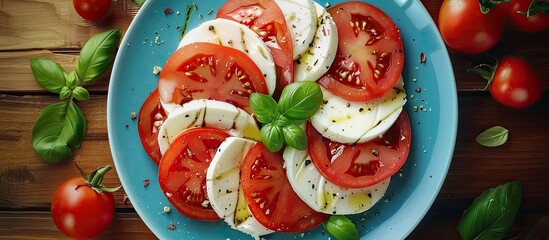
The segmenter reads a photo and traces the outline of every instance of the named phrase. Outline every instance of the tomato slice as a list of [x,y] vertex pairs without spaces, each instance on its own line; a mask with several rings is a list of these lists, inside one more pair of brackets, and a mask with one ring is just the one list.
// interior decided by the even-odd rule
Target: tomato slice
[[337,185],[348,188],[362,188],[370,186],[380,182],[396,173],[406,161],[410,148],[411,136],[411,132],[408,114],[403,110],[393,126],[386,131],[382,137],[371,141],[355,145],[338,143],[322,137],[309,122],[307,126],[308,150],[313,162],[321,174],[329,180]]
[[160,161],[162,157],[159,149],[158,140],[158,132],[162,123],[167,119],[167,115],[160,103],[160,99],[158,89],[155,89],[147,98],[143,104],[140,110],[138,117],[138,131],[142,145],[149,156],[157,165]]
[[376,7],[364,2],[346,2],[334,6],[328,9],[337,27],[339,39],[336,57],[329,71],[321,78],[317,82],[333,93],[348,100],[363,101],[374,99],[380,97],[395,86],[402,71],[404,62],[403,46],[399,28],[394,23],[385,13]]
[[256,143],[249,151],[242,162],[241,171],[241,182],[244,194],[248,203],[248,206],[254,217],[264,226],[272,230],[282,232],[301,232],[309,230],[321,224],[327,219],[328,215],[314,211],[301,200],[293,190],[286,176],[286,172],[283,166],[283,159],[280,152],[274,153],[268,151],[262,143]]
[[173,141],[160,161],[159,170],[159,183],[162,190],[169,200],[179,212],[193,219],[214,221],[220,219],[207,200],[206,183],[206,173],[212,159],[218,147],[230,135],[220,130],[212,128],[193,128],[182,133]]
[[256,92],[267,94],[268,92],[264,77],[257,65],[253,62],[249,56],[239,50],[228,47],[210,43],[201,42],[199,43],[193,43],[182,47],[172,54],[165,64],[161,73],[158,87],[161,99],[168,104],[173,102],[181,104],[185,103],[193,99],[210,99],[228,102],[249,112],[251,112],[249,105],[249,97],[251,93]]
[[286,23],[283,13],[274,0],[228,0],[218,11],[217,18],[222,18],[238,22],[245,25],[258,34],[270,49],[277,67],[277,77],[278,81],[275,95],[279,94],[285,86],[293,82],[293,49],[290,32]]

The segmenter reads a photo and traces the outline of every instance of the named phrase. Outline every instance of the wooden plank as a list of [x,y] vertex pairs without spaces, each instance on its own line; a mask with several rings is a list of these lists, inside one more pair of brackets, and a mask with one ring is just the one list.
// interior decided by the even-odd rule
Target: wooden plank
[[[460,114],[458,135],[454,158],[447,178],[435,206],[441,209],[465,208],[473,198],[485,189],[517,178],[523,182],[525,190],[524,207],[544,209],[549,209],[549,191],[545,183],[549,182],[549,168],[547,164],[549,132],[546,122],[549,117],[549,95],[546,94],[542,100],[530,109],[511,109],[503,106],[486,96],[471,96],[463,95],[459,97]],[[0,208],[47,208],[55,187],[70,177],[79,176],[77,172],[70,162],[52,165],[44,162],[34,155],[31,145],[31,129],[36,118],[44,107],[58,100],[54,97],[34,96],[6,96],[0,100],[0,140],[0,180]],[[80,163],[85,170],[89,171],[101,165],[113,163],[109,150],[106,127],[106,96],[94,96],[90,102],[79,103],[88,120],[88,132],[82,148],[74,152],[81,156]],[[493,125],[502,125],[510,130],[509,142],[497,148],[488,148],[478,145],[474,140],[477,134]],[[114,172],[106,176],[105,183],[114,186],[120,182]],[[116,193],[117,207],[131,207],[123,203],[123,193]]]
[[[4,211],[0,213],[0,239],[39,239],[43,240],[48,239],[69,239],[59,231],[51,220],[51,216],[49,212],[31,212],[27,211],[13,212],[8,212]],[[116,213],[111,224],[97,239],[142,239],[146,240],[151,239],[157,239],[138,216],[136,213]]]

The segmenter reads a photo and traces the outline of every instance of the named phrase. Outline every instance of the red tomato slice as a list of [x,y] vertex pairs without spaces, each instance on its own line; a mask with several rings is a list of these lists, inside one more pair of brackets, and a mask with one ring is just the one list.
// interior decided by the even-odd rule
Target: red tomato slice
[[220,130],[211,128],[193,128],[182,133],[173,141],[160,161],[159,170],[159,183],[162,190],[170,201],[179,212],[190,218],[201,220],[208,220],[212,221],[220,219],[211,206],[207,203],[206,180],[206,173],[210,163],[218,147],[230,135]]
[[160,99],[158,89],[155,89],[148,97],[143,104],[140,110],[138,117],[138,131],[142,145],[149,156],[157,165],[160,161],[162,157],[160,152],[157,137],[158,139],[158,132],[161,125],[167,117],[167,115],[162,107],[160,103]]
[[411,133],[410,124],[407,112],[403,111],[391,128],[380,138],[368,142],[355,145],[345,144],[334,142],[321,136],[309,122],[307,127],[308,147],[309,153],[313,162],[321,174],[330,181],[340,186],[350,188],[361,188],[370,186],[380,182],[396,173],[403,165],[408,155],[410,149]]
[[283,14],[278,5],[274,0],[228,0],[218,11],[217,18],[222,18],[238,22],[245,25],[258,34],[270,49],[277,67],[277,77],[278,81],[276,90],[278,94],[287,85],[293,82],[293,49],[290,32],[287,25]]
[[403,46],[399,28],[394,23],[389,16],[376,7],[364,2],[346,2],[334,6],[328,9],[337,27],[339,39],[336,57],[329,71],[321,78],[317,82],[333,93],[348,100],[363,101],[378,98],[394,87],[398,80],[403,68],[404,60]]
[[249,97],[251,93],[256,92],[267,94],[268,92],[264,77],[257,65],[253,62],[249,56],[239,50],[228,47],[210,43],[193,43],[182,47],[172,54],[165,64],[161,73],[158,87],[160,95],[163,101],[169,103],[173,102],[182,104],[193,99],[210,99],[228,102],[249,112],[251,112],[249,105]]
[[286,176],[286,172],[283,167],[283,159],[280,152],[274,153],[267,150],[262,143],[256,143],[249,151],[242,162],[241,169],[241,184],[250,210],[255,218],[264,226],[272,230],[282,232],[301,232],[309,230],[323,223],[329,217],[325,214],[316,212],[305,204],[297,195],[293,190]]

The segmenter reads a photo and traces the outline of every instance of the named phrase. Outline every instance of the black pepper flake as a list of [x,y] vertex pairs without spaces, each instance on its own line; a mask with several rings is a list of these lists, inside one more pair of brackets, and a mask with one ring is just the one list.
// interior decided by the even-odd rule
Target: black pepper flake
[[305,166],[309,166],[307,165],[311,164],[311,160],[305,160]]
[[145,179],[144,181],[143,179],[143,183],[144,187],[146,187],[150,184],[150,180],[149,179]]
[[315,184],[312,184],[312,189],[315,189]]
[[175,230],[176,229],[176,225],[175,224],[171,224],[166,228],[169,230]]
[[127,124],[126,123],[125,128],[128,128],[130,126]]
[[417,93],[421,93],[421,88],[419,87],[415,89],[416,94]]
[[364,110],[364,108],[360,108],[359,111],[359,112],[363,112]]
[[301,64],[301,63],[300,59],[297,59],[296,62],[297,64]]
[[172,9],[168,7],[168,9],[167,7],[164,11],[165,14],[169,14],[173,13],[173,10]]
[[214,30],[214,26],[212,25],[211,24],[208,28],[209,31],[213,31]]
[[349,103],[347,103],[346,107],[350,107],[352,105]]
[[423,64],[426,62],[426,57],[424,53],[422,51],[420,54],[420,63]]
[[372,149],[371,151],[374,156],[378,156],[379,155],[379,151],[376,149]]
[[327,104],[328,102],[328,100],[324,100],[323,103],[323,104]]
[[336,213],[336,211],[331,212],[335,215]]
[[372,194],[370,193],[368,193],[368,197],[371,198],[372,198]]
[[188,114],[184,116],[187,117],[185,118],[189,117],[189,114]]

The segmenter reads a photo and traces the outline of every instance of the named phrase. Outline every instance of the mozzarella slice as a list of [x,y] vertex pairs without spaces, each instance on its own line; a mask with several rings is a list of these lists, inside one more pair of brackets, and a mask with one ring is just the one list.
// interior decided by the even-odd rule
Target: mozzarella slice
[[313,40],[317,27],[317,17],[316,8],[312,0],[275,0],[282,11],[291,34],[293,49],[293,60],[297,59],[300,55],[306,51],[309,45]]
[[256,237],[274,232],[259,223],[254,217],[248,208],[248,205],[243,193],[240,183],[240,165],[249,150],[255,143],[254,141],[236,137],[229,137],[220,145],[216,154],[215,154],[207,171],[206,178],[206,187],[209,201],[212,207],[220,218],[224,219],[227,224],[233,228]]
[[338,42],[338,34],[336,26],[331,16],[322,6],[315,2],[314,4],[316,8],[317,16],[317,21],[318,27],[312,42],[304,53],[302,53],[294,63],[294,81],[315,81],[327,72],[335,58]]
[[406,94],[401,76],[398,82],[393,89],[380,98],[365,102],[357,101],[350,101],[339,97],[327,90],[321,86],[323,94],[323,102],[317,112],[311,117],[310,121],[317,131],[330,140],[342,143],[358,143],[365,142],[378,137],[391,127],[398,117],[406,101]]
[[354,214],[363,212],[369,209],[383,197],[389,185],[390,178],[372,186],[365,188],[355,189],[343,188],[329,181],[319,173],[312,161],[307,151],[300,151],[286,146],[283,154],[284,162],[284,166],[287,172],[287,176],[292,187],[298,196],[310,207],[316,211],[328,214]]
[[257,65],[264,75],[269,94],[272,95],[276,87],[276,74],[274,61],[269,49],[258,35],[246,26],[236,22],[224,19],[217,19],[213,20],[207,21],[197,27],[191,30],[184,36],[179,45],[179,47],[195,42],[204,42],[217,43],[221,45],[235,48],[240,50],[248,55]]
[[230,135],[252,139],[256,140],[259,139],[259,130],[253,117],[243,110],[229,103],[213,100],[198,99],[188,102],[177,108],[169,115],[160,128],[158,137],[158,141],[161,153],[164,154],[170,144],[179,134],[187,129],[194,127],[211,127],[227,131]]

